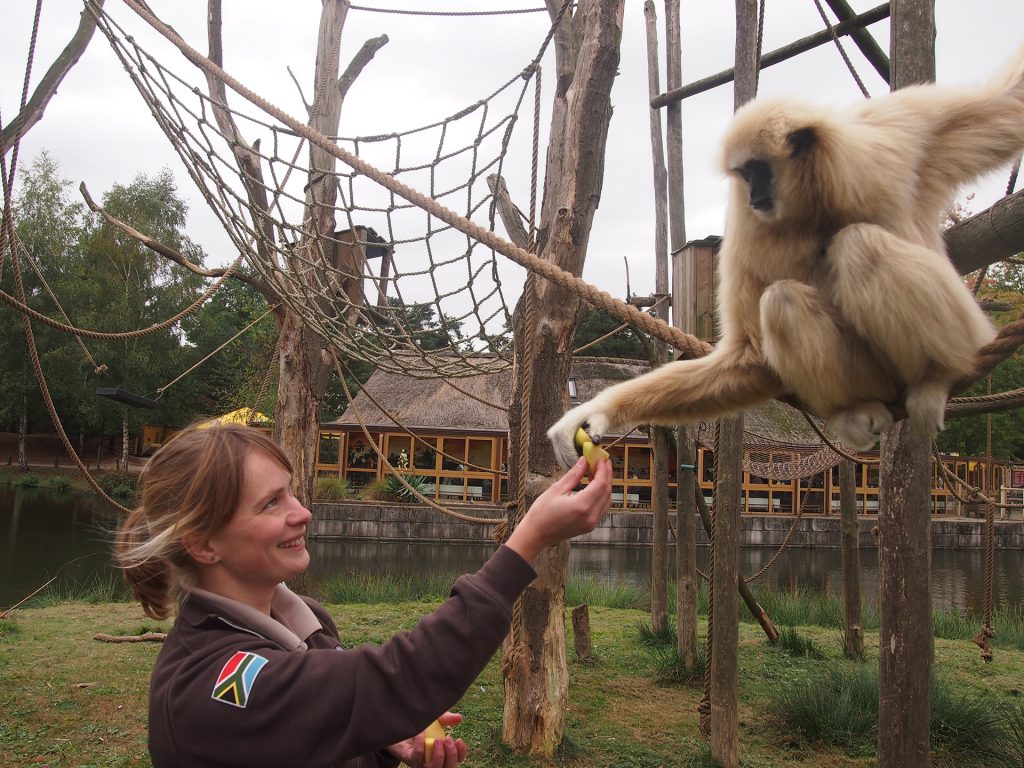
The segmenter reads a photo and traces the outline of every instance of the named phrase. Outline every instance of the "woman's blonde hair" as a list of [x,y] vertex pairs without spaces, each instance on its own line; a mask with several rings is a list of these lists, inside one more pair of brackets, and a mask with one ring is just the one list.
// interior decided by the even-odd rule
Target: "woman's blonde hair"
[[123,570],[125,579],[147,615],[159,619],[168,618],[181,591],[194,580],[194,564],[185,547],[186,541],[204,538],[218,531],[230,521],[241,500],[246,458],[252,450],[261,450],[291,473],[291,463],[276,443],[262,431],[236,424],[219,424],[210,426],[193,425],[176,434],[151,457],[142,475],[142,502],[129,515],[117,533],[115,544],[115,559]]

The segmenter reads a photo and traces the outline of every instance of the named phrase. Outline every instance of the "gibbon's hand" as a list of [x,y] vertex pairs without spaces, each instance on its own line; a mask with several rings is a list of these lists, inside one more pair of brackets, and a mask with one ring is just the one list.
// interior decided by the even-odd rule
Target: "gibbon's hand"
[[574,467],[580,455],[575,444],[576,429],[582,427],[596,446],[609,431],[610,419],[601,409],[600,395],[594,399],[571,409],[558,420],[546,433],[552,444],[557,461],[565,470]]

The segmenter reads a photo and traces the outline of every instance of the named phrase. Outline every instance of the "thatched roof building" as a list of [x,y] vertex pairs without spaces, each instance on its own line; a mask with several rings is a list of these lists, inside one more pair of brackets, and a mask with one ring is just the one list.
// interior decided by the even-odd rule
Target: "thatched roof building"
[[[451,380],[415,378],[382,371],[375,372],[342,416],[329,425],[341,427],[358,427],[360,421],[371,430],[409,429],[416,431],[454,431],[472,433],[508,433],[507,408],[511,398],[512,374],[508,371]],[[771,401],[747,412],[745,427],[748,443],[774,442],[794,447],[821,448],[821,441],[799,411],[777,401]],[[573,404],[587,401],[609,386],[645,374],[651,367],[644,361],[579,356],[573,361],[568,388],[569,402]],[[704,428],[700,436],[701,442],[710,446],[714,441],[713,429]],[[647,440],[642,432],[637,439]]]
[[[400,426],[412,430],[451,431],[482,433],[508,433],[507,409],[511,399],[512,387],[512,370],[451,380],[415,378],[378,370],[371,377],[342,416],[329,424],[341,427],[357,427],[360,421],[370,429],[393,429]],[[588,400],[607,386],[638,376],[647,371],[650,366],[640,361],[580,357],[574,363],[571,370],[570,399],[573,403]]]

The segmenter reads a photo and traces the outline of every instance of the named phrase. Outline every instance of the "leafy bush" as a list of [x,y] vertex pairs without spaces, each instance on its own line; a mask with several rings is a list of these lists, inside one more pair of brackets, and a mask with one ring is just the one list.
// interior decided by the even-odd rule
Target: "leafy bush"
[[118,470],[111,470],[97,475],[96,478],[97,483],[104,492],[114,497],[123,498],[130,497],[134,495],[136,491],[136,476],[131,473]]
[[17,487],[26,488],[37,488],[40,484],[40,478],[36,473],[28,472],[19,476],[14,483]]
[[[365,486],[363,492],[363,497],[367,499],[392,502],[410,502],[417,501],[417,497],[412,492],[396,475],[390,474],[385,477],[377,479]],[[423,495],[428,481],[424,477],[413,475],[404,476],[407,484]]]
[[314,483],[313,496],[316,501],[338,501],[349,498],[354,494],[348,480],[345,478],[329,476],[321,476],[316,479]]
[[69,478],[63,475],[55,475],[48,477],[44,483],[44,487],[62,493],[66,492],[71,486],[71,482]]

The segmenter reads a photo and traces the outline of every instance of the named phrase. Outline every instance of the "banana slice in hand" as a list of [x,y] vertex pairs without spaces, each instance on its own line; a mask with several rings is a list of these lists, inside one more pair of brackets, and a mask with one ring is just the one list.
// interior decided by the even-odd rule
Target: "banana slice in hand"
[[424,744],[425,748],[424,762],[428,763],[432,760],[435,742],[436,740],[445,738],[447,734],[444,729],[436,719],[424,730],[425,738]]
[[577,429],[574,438],[574,443],[578,453],[584,457],[588,464],[589,473],[593,475],[598,461],[609,458],[609,454],[599,445],[594,444],[584,429],[581,427]]

